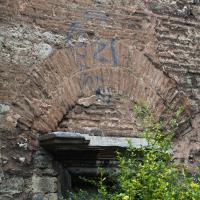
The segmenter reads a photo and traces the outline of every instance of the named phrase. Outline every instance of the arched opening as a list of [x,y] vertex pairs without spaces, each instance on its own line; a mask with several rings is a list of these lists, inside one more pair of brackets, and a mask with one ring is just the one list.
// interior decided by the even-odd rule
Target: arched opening
[[[103,163],[102,166],[114,169],[116,166],[111,164],[115,156],[114,152],[119,149],[124,150],[128,145],[122,147],[116,145],[116,141],[125,138],[132,138],[134,141],[139,140],[142,144],[137,125],[132,114],[132,110],[133,102],[143,101],[150,105],[151,109],[158,117],[165,114],[169,107],[175,109],[184,102],[185,97],[178,89],[173,81],[161,71],[152,64],[147,57],[143,56],[136,50],[130,53],[129,66],[113,66],[111,58],[111,64],[103,64],[93,59],[85,58],[84,62],[90,62],[85,69],[80,68],[76,59],[80,53],[75,49],[81,45],[81,51],[86,51],[94,53],[96,47],[92,42],[83,47],[82,42],[65,49],[60,50],[45,60],[39,71],[33,70],[35,79],[28,84],[36,84],[36,80],[40,84],[48,85],[48,91],[43,90],[37,85],[39,91],[45,92],[49,98],[40,100],[36,99],[32,102],[25,100],[31,108],[33,115],[33,120],[30,124],[30,128],[40,133],[42,140],[41,145],[54,156],[55,160],[60,163],[60,192],[64,194],[66,190],[71,188],[71,184],[81,187],[82,183],[77,178],[79,175],[96,176],[98,166],[97,163]],[[78,131],[81,135],[74,142],[67,134],[63,138],[58,135],[51,136],[53,131],[71,132],[73,139]],[[106,148],[101,146],[102,139],[108,140],[114,137],[114,143],[107,144]],[[87,140],[92,141],[94,140],[98,142],[91,148]],[[25,117],[20,123],[24,124],[28,124]],[[123,60],[122,55],[119,60]],[[40,110],[41,113],[34,112]]]

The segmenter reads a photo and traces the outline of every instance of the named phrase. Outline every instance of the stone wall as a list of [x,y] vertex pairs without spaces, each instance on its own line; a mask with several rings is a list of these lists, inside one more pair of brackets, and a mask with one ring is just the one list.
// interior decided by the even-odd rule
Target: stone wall
[[[1,175],[0,190],[0,196],[2,200],[8,200],[13,199],[20,200],[24,199],[29,200],[57,200],[60,193],[60,189],[59,187],[58,180],[59,164],[55,162],[49,154],[42,149],[38,149],[33,158],[33,161],[29,167],[26,166],[24,157],[16,158],[18,157],[10,157],[16,161],[21,163],[18,169],[16,165],[13,165],[13,169],[11,170],[2,171]],[[1,164],[4,168],[5,163],[5,157]],[[11,162],[7,157],[6,162]]]
[[[44,156],[44,161],[48,160],[48,156],[41,155],[38,150],[37,136],[48,132],[63,129],[68,130],[77,129],[83,131],[88,130],[87,117],[99,117],[92,127],[101,127],[102,131],[109,135],[138,135],[137,127],[134,123],[134,119],[130,118],[132,102],[146,101],[158,117],[162,115],[166,117],[169,106],[173,111],[180,105],[185,106],[185,114],[181,123],[180,132],[175,139],[174,144],[175,157],[189,166],[195,166],[199,161],[199,141],[200,81],[199,53],[200,47],[200,2],[196,0],[146,0],[114,0],[45,0],[0,0],[0,6],[0,144],[1,151],[0,164],[0,194],[3,199],[43,199],[45,195],[47,199],[55,199],[59,190],[56,185],[58,175],[51,164],[36,164],[38,159]],[[127,126],[129,119],[133,131],[129,132],[129,127],[124,132],[116,128],[116,122],[112,122],[112,118],[110,115],[105,126],[105,119],[100,119],[101,112],[120,113],[119,105],[126,110],[125,115],[121,114],[117,117],[120,127]],[[82,100],[86,98],[90,99],[95,98],[94,102],[85,106]],[[78,112],[83,109],[83,119],[80,123]],[[112,94],[111,96],[98,93],[106,90]],[[114,125],[116,130],[107,131]],[[113,100],[113,105],[109,104],[109,98]],[[40,181],[43,187],[38,188],[39,183]],[[123,122],[124,115],[127,120]],[[46,165],[42,167],[38,165]]]

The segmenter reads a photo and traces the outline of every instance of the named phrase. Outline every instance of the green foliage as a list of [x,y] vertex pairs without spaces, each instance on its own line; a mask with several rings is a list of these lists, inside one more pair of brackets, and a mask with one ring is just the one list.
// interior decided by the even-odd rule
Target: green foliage
[[[109,190],[105,183],[106,179],[101,172],[100,181],[96,183],[99,193],[94,196],[82,190],[71,199],[78,200],[121,200],[200,200],[200,184],[199,180],[195,182],[188,172],[183,166],[179,166],[173,161],[173,157],[171,151],[171,141],[178,124],[181,115],[184,111],[182,107],[179,108],[174,115],[174,118],[169,121],[156,121],[153,115],[149,110],[148,106],[142,105],[143,106],[135,105],[133,109],[135,114],[141,121],[144,135],[148,142],[148,146],[135,149],[131,144],[125,156],[118,153],[117,158],[119,162],[120,174],[116,177],[115,184],[116,186],[114,191]],[[140,153],[142,159],[138,159],[138,150]]]

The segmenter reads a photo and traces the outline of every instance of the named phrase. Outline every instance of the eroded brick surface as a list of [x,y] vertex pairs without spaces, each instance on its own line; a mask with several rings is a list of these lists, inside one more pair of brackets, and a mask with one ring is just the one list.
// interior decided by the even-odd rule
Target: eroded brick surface
[[62,120],[59,124],[58,129],[60,131],[69,131],[92,135],[97,136],[107,136],[136,137],[140,137],[139,132],[136,121],[133,114],[133,103],[128,99],[124,99],[119,95],[112,94],[109,90],[105,91],[101,91],[101,93],[87,98],[83,98],[79,99],[76,106],[71,110],[69,112]]

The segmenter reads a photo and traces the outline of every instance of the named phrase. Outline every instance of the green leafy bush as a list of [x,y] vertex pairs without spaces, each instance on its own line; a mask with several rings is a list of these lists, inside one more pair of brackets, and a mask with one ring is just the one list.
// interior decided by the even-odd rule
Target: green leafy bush
[[[139,149],[135,149],[131,144],[128,149],[126,155],[118,153],[117,158],[119,162],[120,173],[116,177],[114,182],[115,188],[111,190],[105,183],[107,178],[101,174],[99,182],[95,183],[99,193],[92,195],[84,190],[72,195],[69,199],[80,200],[154,200],[200,200],[200,183],[198,177],[195,182],[193,178],[183,166],[179,166],[174,162],[171,150],[171,141],[178,124],[179,119],[183,111],[183,107],[179,108],[172,119],[168,121],[156,121],[147,106],[142,106],[134,105],[134,114],[139,118],[142,127],[144,135],[147,140],[148,144],[146,147],[140,147]],[[138,157],[138,152],[140,153],[140,157]]]

